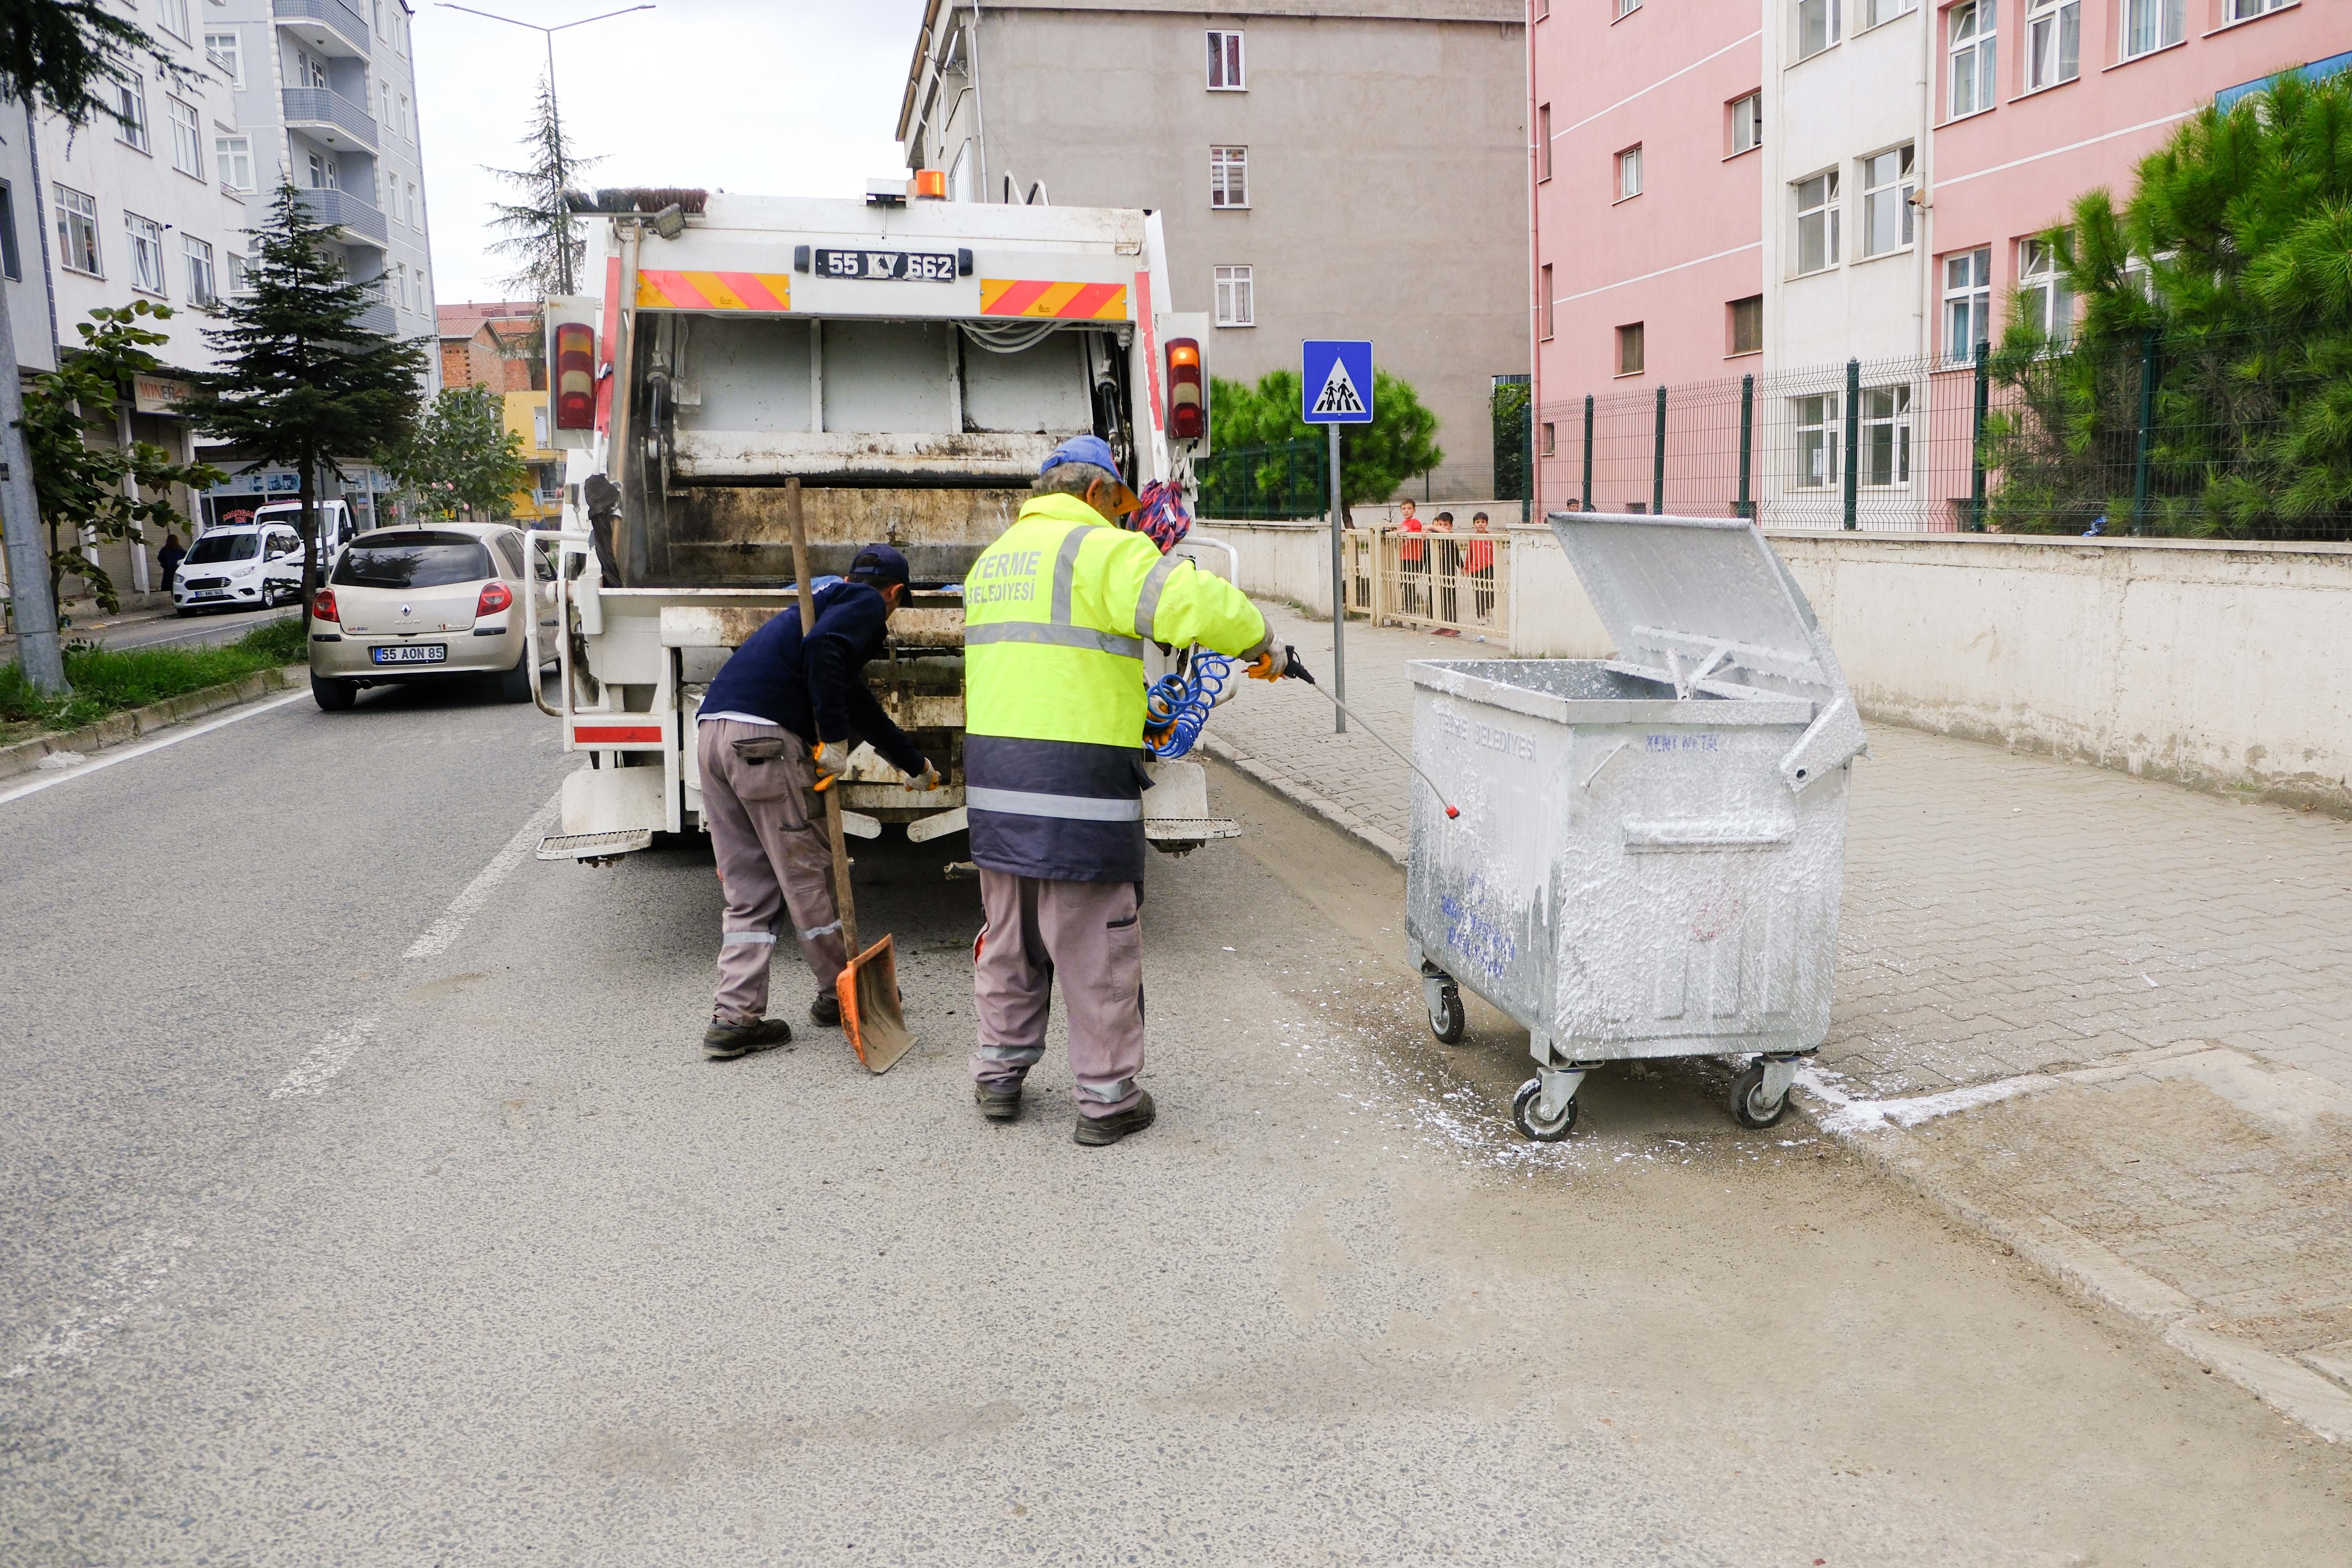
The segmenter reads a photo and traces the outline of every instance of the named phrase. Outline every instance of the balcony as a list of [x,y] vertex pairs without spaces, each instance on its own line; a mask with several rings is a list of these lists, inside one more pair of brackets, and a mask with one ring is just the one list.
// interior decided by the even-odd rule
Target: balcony
[[377,122],[365,110],[326,88],[289,88],[281,93],[288,127],[302,131],[331,147],[340,149],[350,145],[373,153],[377,146]]
[[365,19],[343,0],[273,0],[273,16],[279,25],[327,56],[368,58],[371,30]]
[[341,230],[346,238],[363,238],[380,248],[388,246],[388,226],[384,215],[377,208],[352,194],[339,190],[313,188],[299,192],[302,205],[316,223]]
[[396,335],[397,321],[394,308],[388,303],[378,301],[365,307],[356,319],[357,324],[364,330],[389,337]]

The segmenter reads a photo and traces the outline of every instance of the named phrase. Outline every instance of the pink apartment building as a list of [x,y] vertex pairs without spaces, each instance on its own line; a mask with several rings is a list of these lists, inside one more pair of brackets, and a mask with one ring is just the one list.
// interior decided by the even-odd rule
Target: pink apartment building
[[1760,363],[1759,26],[1757,0],[1532,0],[1529,20],[1534,379],[1538,508],[1581,497],[1583,399],[1594,395],[1608,426],[1596,444],[1594,502],[1615,509],[1651,495],[1648,437],[1625,427],[1633,406],[1652,386],[1733,377]]
[[2290,68],[2342,68],[2341,52],[2352,47],[2352,6],[2340,0],[1957,0],[1940,8],[1938,36],[1943,42],[1930,188],[1941,354],[1954,361],[1970,357],[1970,335],[1998,338],[2011,299],[2022,294],[2053,324],[2070,319],[2073,302],[2050,275],[2039,232],[2065,222],[2076,196],[2103,185],[2121,202],[2134,186],[2136,165],[2202,105]]

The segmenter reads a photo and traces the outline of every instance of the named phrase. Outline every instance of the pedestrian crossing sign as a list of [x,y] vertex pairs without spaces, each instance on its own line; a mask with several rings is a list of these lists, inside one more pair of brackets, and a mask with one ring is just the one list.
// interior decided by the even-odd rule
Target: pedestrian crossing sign
[[1373,416],[1372,343],[1368,341],[1309,340],[1303,344],[1302,418],[1307,424],[1370,424]]

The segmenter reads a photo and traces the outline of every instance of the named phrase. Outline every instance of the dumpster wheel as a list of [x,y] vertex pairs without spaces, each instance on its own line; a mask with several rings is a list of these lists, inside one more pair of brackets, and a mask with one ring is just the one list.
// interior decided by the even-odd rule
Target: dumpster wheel
[[1437,1041],[1449,1047],[1459,1044],[1466,1032],[1466,1014],[1458,988],[1450,982],[1436,989],[1436,1004],[1430,1008],[1429,1018],[1432,1033]]
[[1536,1120],[1542,1082],[1539,1077],[1527,1081],[1516,1094],[1512,1108],[1512,1118],[1518,1130],[1530,1140],[1540,1142],[1555,1142],[1566,1139],[1575,1124],[1578,1114],[1578,1100],[1571,1097],[1555,1121],[1548,1122]]
[[1760,1058],[1735,1079],[1729,1096],[1729,1104],[1733,1114],[1742,1126],[1757,1130],[1768,1129],[1781,1121],[1790,1104],[1789,1092],[1785,1087],[1776,1100],[1766,1100],[1764,1093],[1766,1064]]

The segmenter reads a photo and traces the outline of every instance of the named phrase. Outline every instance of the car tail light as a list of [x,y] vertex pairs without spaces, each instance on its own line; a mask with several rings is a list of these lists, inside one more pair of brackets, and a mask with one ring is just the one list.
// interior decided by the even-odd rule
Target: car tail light
[[490,616],[505,611],[513,603],[513,596],[509,589],[501,582],[492,581],[481,589],[476,610],[477,617]]
[[331,588],[321,587],[315,592],[310,609],[310,615],[313,619],[339,624],[339,611],[333,592]]
[[1167,345],[1167,376],[1170,396],[1169,437],[1174,440],[1197,440],[1206,433],[1206,389],[1198,342],[1188,338],[1171,339]]
[[554,362],[556,366],[554,423],[557,429],[587,431],[594,426],[595,384],[593,328],[584,322],[565,322],[555,327]]

